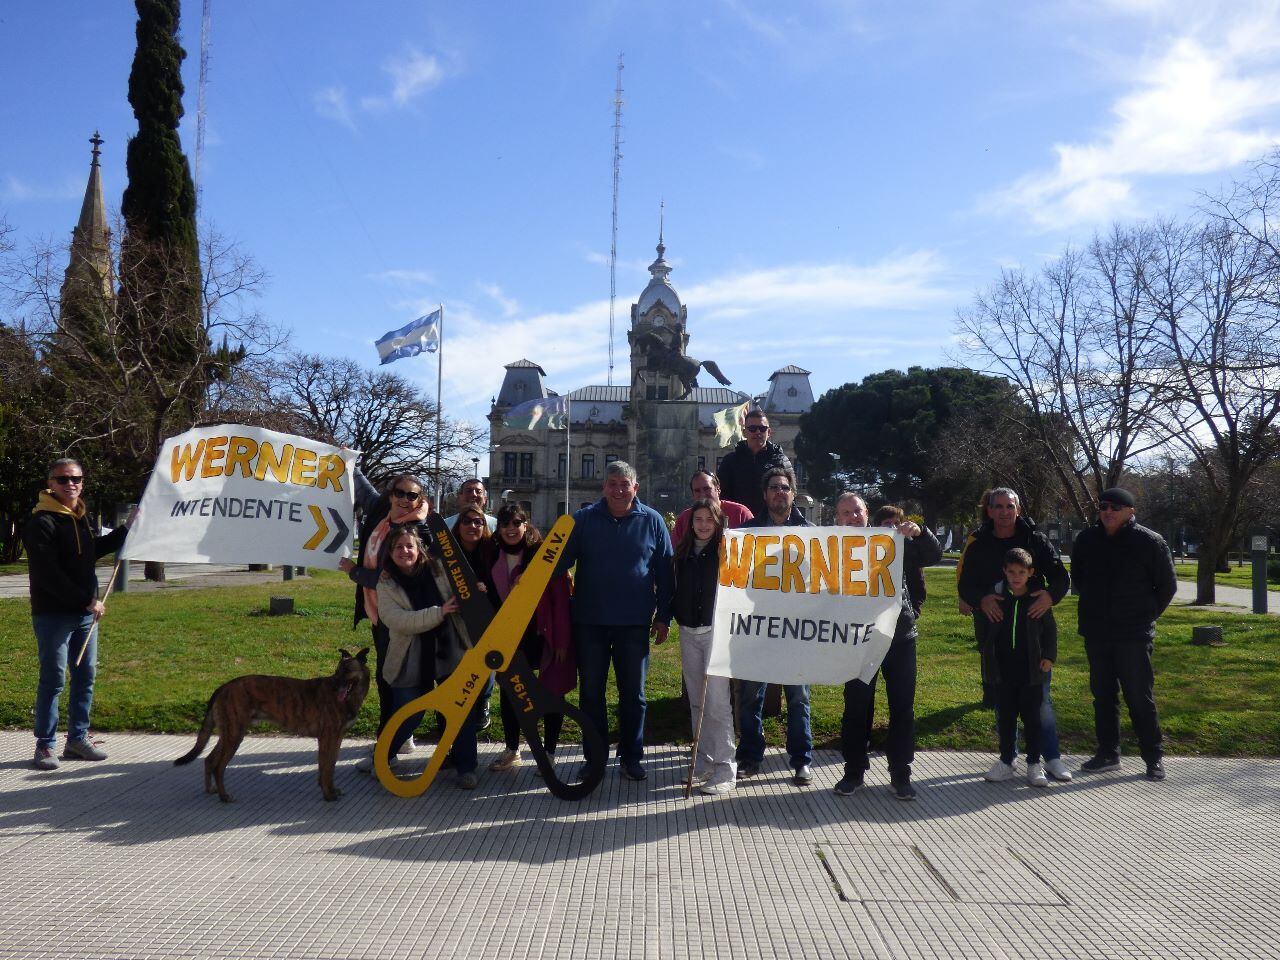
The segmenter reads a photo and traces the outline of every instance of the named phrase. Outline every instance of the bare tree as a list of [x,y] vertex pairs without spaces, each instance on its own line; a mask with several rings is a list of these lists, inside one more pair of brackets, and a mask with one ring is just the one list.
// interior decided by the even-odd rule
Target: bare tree
[[[363,471],[376,485],[400,472],[413,472],[432,482],[448,483],[470,475],[470,454],[483,446],[486,430],[445,417],[437,434],[437,406],[427,393],[405,378],[384,370],[369,371],[350,359],[308,354],[291,354],[271,374],[273,409],[302,425],[300,431],[315,438],[361,450]],[[441,476],[436,475],[435,467],[437,448],[442,462]]]
[[1163,365],[1168,375],[1163,397],[1163,413],[1172,443],[1186,451],[1211,502],[1200,505],[1205,518],[1197,569],[1197,604],[1211,604],[1215,598],[1215,574],[1233,540],[1249,485],[1260,470],[1280,456],[1277,418],[1280,414],[1280,314],[1275,265],[1269,246],[1227,219],[1202,224],[1159,223],[1156,230],[1158,258],[1145,283],[1162,341]]
[[1004,270],[998,282],[957,315],[964,353],[987,371],[1005,374],[1015,385],[1035,415],[1029,426],[1043,455],[1058,478],[1070,506],[1082,522],[1088,521],[1096,492],[1117,484],[1129,464],[1167,441],[1166,422],[1159,416],[1162,385],[1159,368],[1151,362],[1159,348],[1152,318],[1143,303],[1144,279],[1153,245],[1145,228],[1115,228],[1106,237],[1095,237],[1085,252],[1069,250],[1034,275],[1022,270]]

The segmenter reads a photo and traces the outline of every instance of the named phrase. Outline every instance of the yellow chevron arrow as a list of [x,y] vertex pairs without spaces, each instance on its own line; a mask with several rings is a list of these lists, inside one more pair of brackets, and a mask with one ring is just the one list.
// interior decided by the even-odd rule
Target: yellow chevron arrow
[[329,527],[325,521],[323,511],[317,505],[309,505],[309,510],[313,518],[317,525],[317,533],[303,545],[305,550],[314,550],[323,542],[329,531]]

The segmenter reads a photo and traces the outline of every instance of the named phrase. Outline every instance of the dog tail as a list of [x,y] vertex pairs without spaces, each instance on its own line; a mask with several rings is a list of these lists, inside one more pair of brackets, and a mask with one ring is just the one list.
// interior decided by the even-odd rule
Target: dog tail
[[174,766],[188,764],[199,756],[207,745],[214,728],[214,718],[213,707],[217,698],[222,691],[220,686],[211,697],[208,703],[202,725],[198,733],[195,745],[188,753],[174,760]]

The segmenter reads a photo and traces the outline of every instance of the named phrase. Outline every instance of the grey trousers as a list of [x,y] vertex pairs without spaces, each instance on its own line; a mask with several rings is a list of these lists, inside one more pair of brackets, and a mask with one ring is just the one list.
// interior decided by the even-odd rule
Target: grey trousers
[[701,717],[701,727],[698,751],[694,761],[694,776],[712,783],[731,782],[736,778],[735,746],[730,691],[731,679],[706,675],[711,649],[712,627],[688,627],[681,625],[680,638],[683,675],[691,707],[692,730],[697,733]]

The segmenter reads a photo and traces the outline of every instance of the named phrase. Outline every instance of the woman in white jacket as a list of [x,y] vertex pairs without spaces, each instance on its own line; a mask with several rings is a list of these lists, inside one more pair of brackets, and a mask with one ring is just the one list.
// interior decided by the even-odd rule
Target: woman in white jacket
[[[457,596],[442,597],[424,545],[413,527],[393,528],[387,545],[383,570],[377,586],[379,616],[390,634],[383,673],[391,691],[392,713],[430,690],[437,672],[437,659],[443,655],[447,658],[451,643],[446,617],[460,609]],[[465,777],[475,786],[476,748],[474,730],[470,730],[470,742],[466,743],[468,731],[465,725],[454,745],[453,753],[461,787]],[[422,714],[407,719],[395,732],[389,750],[389,755],[394,758],[398,749],[420,722]]]

